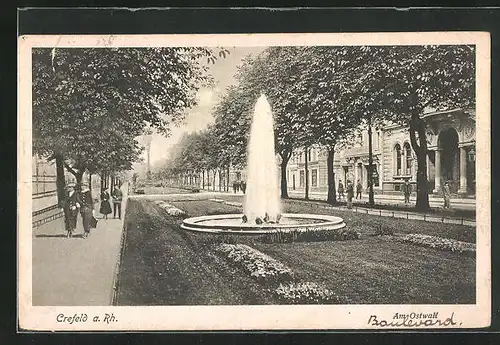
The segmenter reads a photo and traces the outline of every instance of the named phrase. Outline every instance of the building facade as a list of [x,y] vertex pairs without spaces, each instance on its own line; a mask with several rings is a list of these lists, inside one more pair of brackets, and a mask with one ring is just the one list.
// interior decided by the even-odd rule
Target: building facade
[[[447,111],[428,111],[423,116],[427,126],[426,133],[428,146],[427,171],[430,192],[439,194],[445,181],[449,182],[452,193],[464,196],[475,196],[475,112],[456,109]],[[408,128],[400,125],[391,124],[379,129],[373,129],[372,135],[373,163],[374,169],[373,178],[374,192],[387,194],[400,193],[400,186],[406,180],[416,185],[417,161],[412,147]],[[345,184],[349,180],[355,183],[359,180],[366,192],[368,185],[368,134],[366,130],[361,130],[351,146],[336,152],[333,165],[336,187],[341,180]],[[310,147],[308,156],[309,191],[314,192],[327,192],[327,151],[319,147]],[[303,149],[298,149],[292,156],[287,169],[287,181],[289,190],[303,191],[305,187],[305,163],[306,155]]]

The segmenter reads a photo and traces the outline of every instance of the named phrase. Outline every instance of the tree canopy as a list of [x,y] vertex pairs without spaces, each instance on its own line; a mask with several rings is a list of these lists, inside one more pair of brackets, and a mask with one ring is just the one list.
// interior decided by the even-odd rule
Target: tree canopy
[[[130,169],[132,162],[139,160],[141,148],[136,139],[149,126],[168,136],[171,125],[181,123],[185,116],[185,110],[197,104],[196,94],[200,87],[210,85],[211,79],[207,72],[207,66],[200,62],[204,57],[213,62],[217,54],[208,48],[169,48],[37,48],[33,50],[33,142],[34,152],[43,156],[62,155],[69,171],[80,175],[87,169],[94,171]],[[227,50],[220,50],[221,57],[226,54]]]

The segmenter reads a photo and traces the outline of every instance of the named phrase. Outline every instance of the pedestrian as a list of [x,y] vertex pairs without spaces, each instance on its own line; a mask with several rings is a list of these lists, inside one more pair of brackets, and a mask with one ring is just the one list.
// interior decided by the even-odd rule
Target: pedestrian
[[449,209],[450,207],[450,202],[451,194],[450,187],[448,181],[446,181],[443,187],[444,206],[445,209]]
[[347,192],[347,207],[348,209],[352,209],[352,200],[354,196],[354,188],[353,184],[349,181],[347,181],[346,194]]
[[107,189],[103,189],[100,196],[101,203],[100,208],[100,213],[104,216],[102,217],[107,220],[108,214],[112,213],[110,202],[110,195]]
[[339,196],[339,200],[345,199],[344,198],[344,188],[343,184],[341,180],[339,180],[338,191]]
[[78,212],[80,207],[80,203],[78,201],[78,195],[75,191],[75,184],[69,184],[66,189],[65,197],[63,207],[65,218],[65,228],[67,232],[67,237],[70,238],[76,228]]
[[113,200],[113,213],[114,217],[112,218],[116,218],[117,212],[118,214],[119,219],[121,219],[121,206],[123,195],[123,194],[119,187],[117,186],[116,186],[112,194]]
[[77,192],[79,189],[79,201],[81,205],[80,212],[82,219],[84,231],[82,238],[86,239],[90,235],[90,231],[91,227],[96,227],[93,223],[95,220],[94,214],[95,214],[93,201],[90,190],[87,185],[83,186],[83,187],[77,184]]
[[362,196],[362,186],[360,182],[360,180],[357,181],[356,190],[356,199],[358,199],[358,195],[361,200]]
[[235,195],[238,189],[238,182],[236,179],[233,183],[233,191]]
[[244,195],[246,191],[246,183],[245,181],[241,181],[240,183],[241,189],[243,193]]
[[410,196],[412,191],[412,187],[407,178],[405,181],[402,187],[402,190],[404,195],[405,205],[408,205],[410,201]]

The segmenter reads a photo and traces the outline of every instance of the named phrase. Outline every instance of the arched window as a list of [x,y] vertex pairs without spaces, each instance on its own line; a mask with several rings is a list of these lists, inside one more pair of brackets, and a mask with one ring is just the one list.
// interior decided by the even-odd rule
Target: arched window
[[404,144],[405,165],[405,175],[411,175],[412,160],[412,156],[410,144],[408,142]]
[[401,175],[402,161],[402,157],[401,146],[398,144],[396,144],[394,148],[395,169],[395,174],[396,176],[400,176]]

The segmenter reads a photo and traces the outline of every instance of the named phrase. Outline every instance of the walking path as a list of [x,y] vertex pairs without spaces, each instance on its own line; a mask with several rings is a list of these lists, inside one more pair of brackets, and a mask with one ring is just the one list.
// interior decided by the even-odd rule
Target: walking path
[[[330,205],[318,201],[326,199],[326,194],[323,198],[314,198],[310,196],[311,200],[289,199],[287,201],[291,202],[314,204],[319,207],[338,210],[389,217],[419,220],[431,222],[457,224],[475,226],[476,222],[474,218],[458,217],[437,214],[416,212],[409,205],[408,210],[395,210],[373,209],[356,205],[356,201],[354,198],[354,207],[350,210],[345,206],[336,206]],[[225,192],[203,191],[201,192],[209,197],[228,196],[243,195],[240,193],[235,194],[232,192]],[[398,205],[396,201],[389,205]],[[404,206],[404,199],[403,202],[400,206]],[[362,201],[366,202],[367,198]],[[291,195],[289,196],[293,197],[296,195]]]
[[[386,205],[395,205],[404,207],[404,196],[402,195],[374,194],[375,204]],[[476,206],[476,200],[471,198],[451,198],[451,206],[453,209],[464,210],[475,210]],[[444,203],[443,198],[431,195],[429,195],[429,202],[431,207],[442,207]],[[315,200],[326,200],[327,196],[327,192],[309,192],[309,198]],[[290,191],[289,189],[288,193],[290,197],[304,198],[304,191]],[[363,193],[361,199],[353,199],[353,204],[368,202],[368,193]],[[410,206],[414,205],[416,201],[416,196],[412,195],[410,198]]]
[[119,257],[128,190],[127,183],[121,188],[124,195],[121,219],[113,219],[112,214],[108,216],[107,220],[101,219],[102,215],[98,213],[100,203],[96,203],[96,216],[98,224],[96,229],[91,229],[91,235],[86,239],[80,238],[83,232],[82,219],[78,216],[77,228],[72,238],[66,238],[63,217],[33,229],[33,263],[32,267],[33,287],[32,302],[34,306],[47,305],[67,306],[71,305],[94,306],[100,306],[111,305],[114,288],[115,271]]

